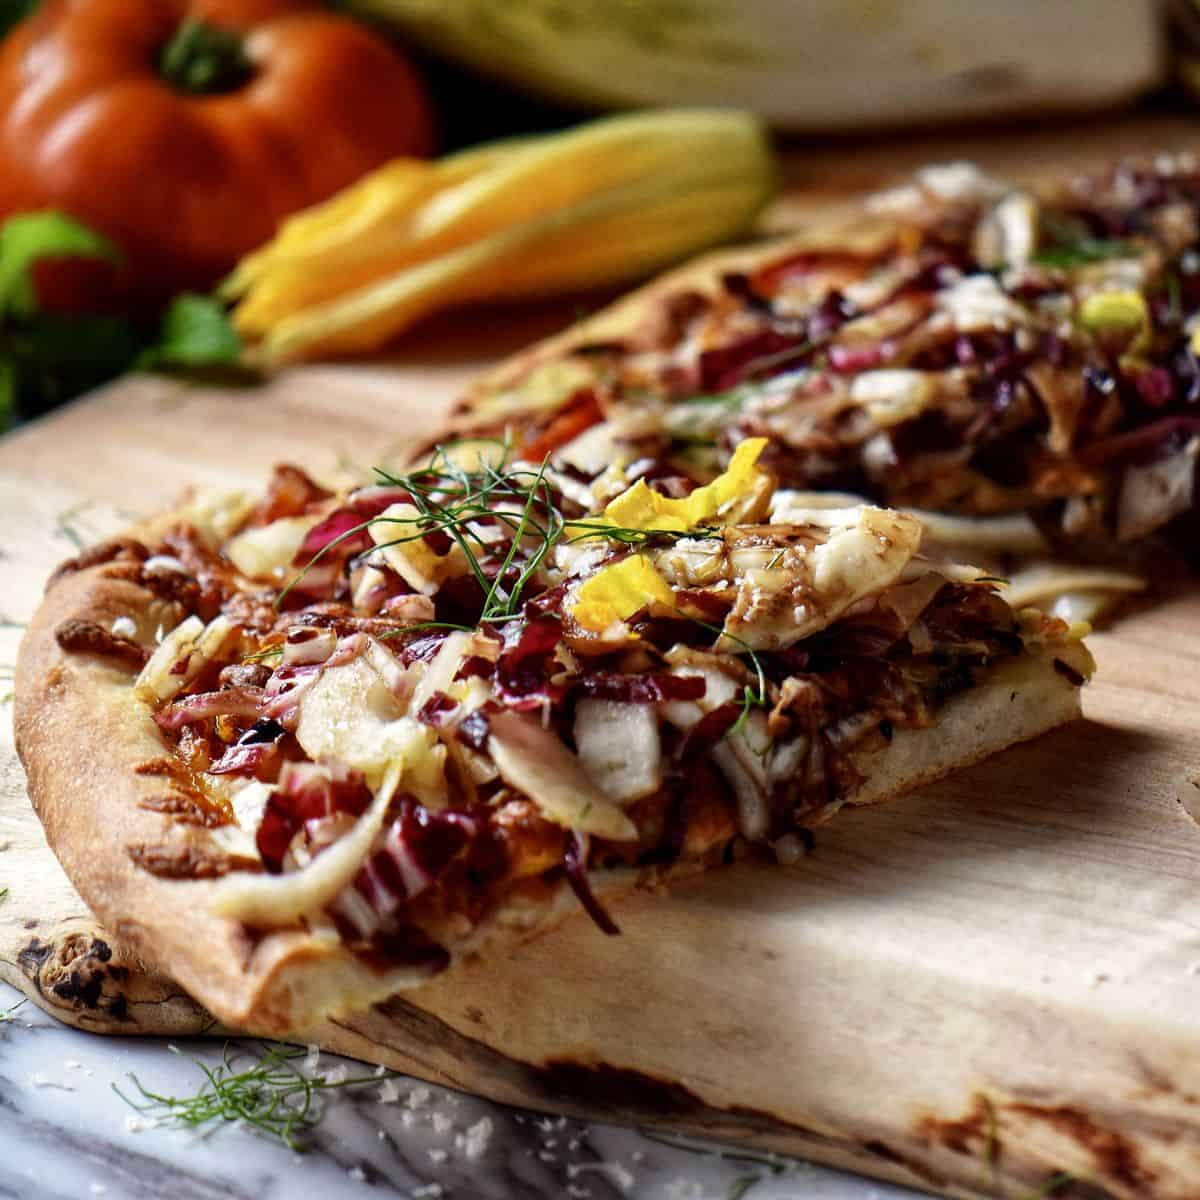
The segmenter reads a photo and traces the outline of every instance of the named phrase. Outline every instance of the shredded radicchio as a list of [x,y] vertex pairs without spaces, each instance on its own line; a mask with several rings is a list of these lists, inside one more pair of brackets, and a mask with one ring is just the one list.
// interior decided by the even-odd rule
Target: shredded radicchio
[[705,753],[719,742],[737,722],[743,711],[741,705],[729,701],[706,714],[694,725],[690,728],[680,744],[676,754],[677,760],[681,761],[689,757]]
[[704,390],[717,391],[729,388],[765,372],[777,373],[787,366],[797,366],[814,350],[805,333],[785,334],[769,329],[724,346],[715,347],[701,353],[698,366],[700,387]]
[[348,553],[358,553],[369,548],[371,540],[366,529],[360,528],[364,520],[350,509],[340,509],[315,525],[308,531],[293,560],[293,565],[301,567],[309,565],[315,557],[336,544]]
[[207,771],[211,774],[236,774],[251,775],[261,779],[269,773],[279,759],[279,742],[287,733],[279,723],[269,718],[261,718],[232,745],[227,748],[222,755]]
[[371,549],[372,541],[365,525],[394,504],[411,501],[411,495],[403,489],[387,487],[368,489],[351,496],[347,505],[336,510],[309,530],[292,564],[301,567],[308,565],[316,556],[333,548],[338,552],[338,557],[343,558]]
[[288,728],[293,728],[299,717],[299,701],[315,681],[322,669],[322,664],[307,664],[309,665],[280,667],[274,672],[266,687],[266,700],[262,707],[262,714],[275,720]]
[[384,920],[394,914],[404,902],[426,890],[445,870],[451,861],[481,830],[479,822],[467,813],[451,810],[432,811],[407,794],[401,800],[399,813],[388,829],[382,848],[372,855],[360,872],[355,883],[357,889]]
[[177,731],[189,724],[219,716],[256,717],[265,694],[262,688],[244,685],[225,688],[218,691],[194,694],[169,704],[154,714],[154,721],[164,730]]
[[620,929],[596,897],[590,885],[586,868],[588,845],[587,835],[576,833],[567,841],[563,862],[565,875],[569,884],[582,906],[600,930],[608,936],[619,936]]
[[557,704],[564,698],[565,686],[551,682],[551,676],[559,669],[555,658],[558,644],[562,636],[562,625],[557,617],[545,614],[505,630],[505,643],[496,663],[495,683],[497,695],[506,706],[522,711],[538,708],[545,702]]
[[344,813],[359,817],[371,803],[371,793],[361,773],[353,770],[305,763],[291,763],[282,773],[278,786],[268,799],[256,837],[257,847],[268,872],[280,873],[284,857],[296,834],[306,825]]
[[1191,437],[1200,435],[1200,417],[1182,416],[1164,418],[1149,425],[1092,442],[1082,453],[1081,459],[1088,464],[1096,465],[1118,461],[1128,463],[1145,463],[1166,457],[1180,448]]
[[706,686],[704,677],[661,674],[649,674],[628,676],[616,674],[595,674],[582,677],[576,684],[580,693],[589,698],[644,704],[678,700],[683,701],[697,700],[705,696]]
[[489,722],[484,711],[477,709],[466,716],[459,724],[457,728],[457,735],[459,740],[472,749],[478,752],[484,752],[489,734]]

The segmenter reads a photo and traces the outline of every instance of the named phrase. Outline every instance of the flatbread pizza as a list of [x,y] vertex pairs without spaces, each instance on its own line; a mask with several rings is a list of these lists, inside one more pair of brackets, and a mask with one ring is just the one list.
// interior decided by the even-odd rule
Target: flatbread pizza
[[707,257],[674,272],[492,373],[465,398],[455,421],[464,434],[516,433],[521,451],[589,486],[613,469],[679,474],[702,482],[720,471],[743,438],[765,436],[770,444],[763,460],[785,489],[847,492],[877,503],[973,519],[986,541],[997,527],[1048,552],[1114,560],[1163,532],[1190,546],[1194,529],[1200,444],[1200,165],[1186,155],[1145,166],[1126,165],[1043,192],[1003,185],[964,163],[927,168],[913,183],[873,198],[837,221],[767,244]]
[[350,492],[324,488],[296,467],[280,467],[262,494],[201,497],[60,567],[25,638],[18,665],[15,727],[33,801],[66,872],[103,922],[227,1023],[272,1034],[299,1031],[327,1015],[363,1008],[470,955],[493,953],[581,910],[606,934],[618,930],[620,892],[762,853],[790,863],[802,855],[811,830],[846,805],[879,802],[1078,715],[1080,689],[1093,667],[1077,626],[1007,603],[993,577],[922,551],[922,523],[904,513],[864,505],[809,507],[780,494],[780,458],[767,438],[745,437],[707,481],[612,462],[598,486],[505,438],[453,437],[413,468]]

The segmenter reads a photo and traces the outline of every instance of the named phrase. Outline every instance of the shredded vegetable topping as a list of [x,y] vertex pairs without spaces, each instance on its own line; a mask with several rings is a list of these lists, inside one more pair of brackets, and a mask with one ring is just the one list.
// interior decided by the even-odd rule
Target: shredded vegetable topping
[[173,611],[134,686],[185,770],[218,859],[139,860],[171,878],[214,874],[213,911],[257,929],[304,927],[329,934],[373,966],[423,975],[445,967],[450,945],[501,907],[565,883],[604,931],[616,929],[588,875],[606,867],[650,868],[680,859],[717,860],[742,841],[789,847],[854,794],[865,758],[903,729],[931,725],[941,705],[996,663],[1054,646],[1076,682],[1089,670],[1064,622],[1016,613],[978,572],[920,556],[921,522],[906,514],[863,506],[789,508],[772,519],[777,476],[761,464],[769,443],[748,438],[708,482],[643,466],[613,467],[591,483],[555,464],[552,450],[533,463],[508,439],[447,442],[406,474],[379,472],[375,484],[337,496],[289,466],[280,468],[262,500],[206,498],[194,523],[183,522],[135,556],[133,570]]
[[[1198,490],[1194,466],[1200,439],[1200,167],[1183,155],[1076,181],[1049,198],[1006,186],[965,167],[931,168],[880,205],[892,223],[876,230],[845,231],[827,246],[785,253],[752,271],[726,274],[716,290],[667,296],[656,319],[622,340],[580,347],[559,365],[573,367],[559,406],[530,411],[551,472],[565,468],[595,488],[613,468],[650,462],[661,476],[681,475],[703,486],[734,467],[752,441],[768,439],[759,462],[786,489],[845,491],[892,506],[974,517],[1029,513],[1060,549],[1134,542],[1166,529],[1187,543]],[[623,500],[622,520],[668,528],[685,497],[654,500],[642,491]],[[546,442],[563,412],[577,412],[586,393],[592,423],[572,426],[570,441]],[[484,432],[503,427],[507,414],[489,420],[491,395],[476,399],[470,423]],[[607,455],[598,462],[576,452],[600,428],[607,430]]]

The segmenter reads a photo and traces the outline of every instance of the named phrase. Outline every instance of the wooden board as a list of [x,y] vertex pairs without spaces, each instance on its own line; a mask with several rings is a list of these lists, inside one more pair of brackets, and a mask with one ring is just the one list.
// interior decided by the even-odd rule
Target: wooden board
[[[1100,672],[1085,696],[1086,720],[885,809],[846,813],[821,833],[816,853],[792,870],[742,867],[696,881],[665,898],[635,897],[615,908],[624,937],[607,940],[581,919],[495,963],[467,967],[363,1016],[314,1031],[325,1046],[508,1102],[750,1141],[953,1195],[1193,1200],[1200,1192],[1200,832],[1180,804],[1200,791],[1200,593],[1184,594],[1093,640]],[[250,483],[281,457],[325,472],[344,459],[365,463],[429,429],[472,371],[562,319],[554,310],[443,323],[391,364],[292,371],[258,392],[185,387],[157,379],[129,379],[0,443],[0,616],[19,623],[33,610],[45,575],[79,537],[91,540],[168,501],[183,483]],[[168,981],[142,968],[90,918],[47,849],[25,799],[6,721],[0,763],[0,976],[70,1023],[102,1032],[217,1032],[209,1016]],[[956,148],[1012,171],[1021,145],[1031,168],[1081,164],[1116,145],[1179,145],[1192,129],[1174,117],[1050,134],[1028,144],[997,136]],[[791,177],[825,181],[813,200],[784,205],[794,216],[837,192],[839,180],[876,185],[949,147],[911,141],[838,153],[829,147],[788,159]],[[0,662],[12,663],[19,629],[0,628]]]

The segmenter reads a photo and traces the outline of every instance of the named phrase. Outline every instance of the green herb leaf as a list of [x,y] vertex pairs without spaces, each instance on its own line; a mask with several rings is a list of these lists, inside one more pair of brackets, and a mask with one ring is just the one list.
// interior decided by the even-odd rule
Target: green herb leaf
[[0,431],[8,425],[20,408],[36,414],[115,375],[127,366],[141,340],[129,319],[109,314],[64,314],[39,312],[31,269],[40,260],[62,258],[88,258],[119,263],[122,254],[111,241],[64,213],[51,210],[16,215],[0,224]]
[[1053,244],[1032,257],[1030,261],[1045,266],[1064,269],[1115,258],[1129,258],[1141,256],[1142,250],[1132,242],[1084,237],[1073,241]]
[[[401,476],[376,467],[377,482],[406,492],[416,513],[409,515],[382,515],[367,519],[332,540],[289,582],[276,599],[276,608],[313,567],[344,541],[368,529],[395,527],[397,535],[376,543],[376,551],[421,540],[435,533],[445,534],[456,544],[482,593],[478,622],[506,622],[517,616],[533,582],[556,544],[600,537],[631,546],[700,534],[696,529],[685,533],[614,527],[598,517],[566,518],[554,489],[546,476],[547,462],[537,466],[513,460],[511,444],[501,443],[499,461],[466,469],[455,462],[451,452],[459,442],[438,446],[428,464]],[[501,537],[484,537],[501,529]]]
[[42,0],[0,0],[0,38],[4,37],[18,24],[34,11],[39,5]]
[[196,368],[237,364],[243,345],[230,321],[224,306],[211,296],[184,292],[173,300],[163,317],[158,342],[138,355],[135,365],[141,368]]
[[762,1181],[762,1177],[758,1175],[746,1175],[734,1180],[727,1195],[727,1200],[743,1200],[749,1191]]
[[30,276],[31,267],[40,259],[74,257],[96,258],[114,262],[121,261],[121,252],[111,241],[64,213],[53,210],[17,214],[0,224],[0,312],[28,316],[38,310]]
[[[229,1122],[244,1122],[264,1136],[276,1139],[297,1153],[307,1149],[307,1136],[320,1120],[319,1094],[326,1092],[373,1084],[402,1076],[394,1072],[349,1077],[334,1083],[305,1073],[298,1061],[307,1057],[304,1048],[280,1044],[260,1043],[257,1052],[226,1042],[221,1062],[213,1069],[197,1058],[188,1058],[203,1073],[204,1081],[194,1095],[186,1097],[165,1096],[147,1089],[134,1074],[129,1076],[141,1099],[130,1099],[114,1082],[113,1091],[135,1110],[174,1124],[199,1129]],[[174,1045],[169,1048],[175,1054],[181,1053]]]
[[720,405],[732,408],[740,407],[752,390],[744,385],[739,385],[733,388],[721,392],[707,393],[683,397],[674,402],[678,405]]

